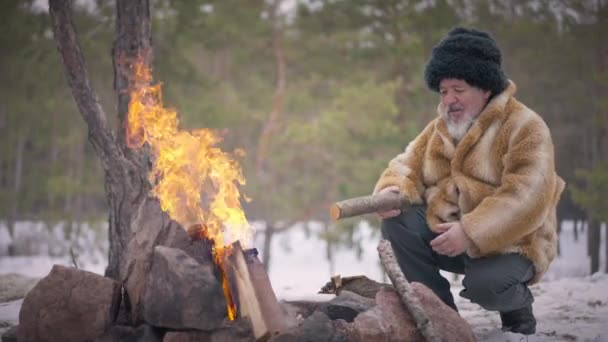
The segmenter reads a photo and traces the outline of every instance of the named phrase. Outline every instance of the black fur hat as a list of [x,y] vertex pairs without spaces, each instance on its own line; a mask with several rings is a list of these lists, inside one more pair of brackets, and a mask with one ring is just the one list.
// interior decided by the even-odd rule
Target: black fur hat
[[448,35],[433,48],[431,57],[425,68],[425,80],[429,88],[438,92],[441,80],[451,78],[464,80],[469,84],[484,90],[490,90],[493,96],[500,93],[507,87],[508,81],[501,67],[502,58],[501,52],[493,38],[488,33],[478,30],[458,27],[451,30]]

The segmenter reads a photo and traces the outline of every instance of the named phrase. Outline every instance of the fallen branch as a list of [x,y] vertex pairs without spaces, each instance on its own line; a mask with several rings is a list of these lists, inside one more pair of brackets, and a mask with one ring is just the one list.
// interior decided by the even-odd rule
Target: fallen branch
[[330,215],[333,220],[367,214],[385,210],[398,209],[404,210],[409,206],[409,202],[405,196],[401,193],[389,192],[385,193],[353,198],[338,202],[332,205],[330,209]]
[[432,323],[423,308],[420,302],[400,268],[398,264],[391,245],[388,240],[382,239],[377,247],[381,261],[390,279],[403,302],[413,318],[417,327],[427,342],[440,342],[441,339],[434,329]]

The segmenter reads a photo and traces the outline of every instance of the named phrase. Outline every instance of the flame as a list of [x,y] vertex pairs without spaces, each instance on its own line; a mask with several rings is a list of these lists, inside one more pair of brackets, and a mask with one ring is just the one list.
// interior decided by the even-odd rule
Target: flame
[[159,199],[161,207],[174,220],[186,228],[196,224],[201,224],[201,235],[213,241],[213,257],[221,271],[223,288],[227,301],[229,320],[236,318],[236,308],[231,297],[223,261],[231,252],[231,243],[238,240],[245,246],[249,246],[250,228],[240,203],[240,193],[238,187],[245,184],[240,165],[233,159],[233,155],[239,157],[244,155],[243,150],[236,150],[231,154],[225,152],[215,146],[221,141],[221,137],[209,129],[186,131],[179,129],[179,120],[176,111],[164,107],[162,101],[161,84],[152,85],[152,72],[140,59],[134,65],[135,75],[128,112],[126,143],[131,148],[141,148],[147,142],[155,157],[153,166],[149,176],[150,181],[154,186],[151,193]]

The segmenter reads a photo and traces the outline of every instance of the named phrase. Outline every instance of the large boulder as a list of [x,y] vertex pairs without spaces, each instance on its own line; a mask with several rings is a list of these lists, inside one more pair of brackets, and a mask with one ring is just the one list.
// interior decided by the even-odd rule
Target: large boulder
[[235,321],[226,321],[222,327],[211,332],[201,331],[174,331],[166,333],[162,342],[251,342],[255,341],[249,320],[245,319],[238,319]]
[[304,320],[297,326],[292,328],[288,331],[278,335],[271,337],[270,341],[275,342],[290,342],[294,341],[299,342],[315,342],[319,341],[332,342],[347,342],[349,334],[349,324],[342,320],[332,320],[323,312],[319,310],[315,312]]
[[117,325],[112,326],[106,333],[94,342],[162,342],[164,332],[160,329],[144,324],[136,327]]
[[477,341],[471,327],[465,319],[461,317],[458,313],[448,306],[427,287],[423,284],[414,282],[410,284],[417,295],[425,311],[433,323],[434,327],[444,341]]
[[44,278],[28,293],[23,302],[19,315],[18,341],[22,342],[37,341],[92,341],[107,331],[114,321],[120,304],[121,290],[121,285],[113,280],[93,273],[74,268],[55,265],[49,274]]
[[[380,341],[421,341],[423,337],[418,330],[413,319],[402,303],[400,298],[394,289],[382,288],[376,295],[376,306],[356,317],[353,324],[353,335],[348,339],[369,342]],[[467,322],[455,311],[445,304],[427,287],[418,283],[411,283],[412,287],[432,323],[435,330],[443,341],[476,341],[473,333]]]
[[159,327],[181,330],[193,329],[210,331],[219,328],[226,317],[226,303],[222,287],[214,274],[214,270],[209,263],[201,264],[182,250],[157,245],[154,249],[151,271],[148,275],[144,298],[144,319],[149,324]]

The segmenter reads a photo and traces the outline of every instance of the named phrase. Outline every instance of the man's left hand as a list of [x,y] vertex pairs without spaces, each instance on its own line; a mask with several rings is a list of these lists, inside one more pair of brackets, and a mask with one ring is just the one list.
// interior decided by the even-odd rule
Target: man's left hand
[[471,246],[472,242],[465,233],[460,222],[459,221],[455,221],[437,225],[437,228],[443,232],[443,233],[432,240],[430,244],[434,251],[440,254],[452,257],[462,254]]

